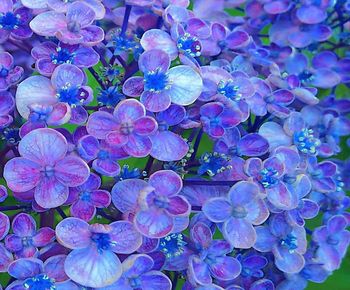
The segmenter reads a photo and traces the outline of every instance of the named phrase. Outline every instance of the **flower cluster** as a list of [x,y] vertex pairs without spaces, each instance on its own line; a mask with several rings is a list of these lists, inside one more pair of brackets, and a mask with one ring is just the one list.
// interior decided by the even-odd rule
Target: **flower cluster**
[[224,0],[0,0],[0,290],[77,290],[90,289],[113,290],[221,290],[303,290],[311,282],[322,283],[340,266],[349,246],[350,200],[346,193],[350,188],[350,98],[350,32],[350,1]]

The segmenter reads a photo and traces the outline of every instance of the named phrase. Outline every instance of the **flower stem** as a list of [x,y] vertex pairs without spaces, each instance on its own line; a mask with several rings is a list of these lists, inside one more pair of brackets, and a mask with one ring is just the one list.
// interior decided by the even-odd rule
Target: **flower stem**
[[125,33],[127,29],[129,18],[132,6],[131,5],[127,5],[126,4],[124,17],[121,30],[121,34],[119,35],[125,35]]

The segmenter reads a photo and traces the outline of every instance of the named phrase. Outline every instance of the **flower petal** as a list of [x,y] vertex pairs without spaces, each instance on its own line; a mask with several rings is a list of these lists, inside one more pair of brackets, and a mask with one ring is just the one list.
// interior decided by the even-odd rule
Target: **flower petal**
[[54,169],[56,178],[63,184],[67,186],[72,187],[80,185],[84,183],[88,178],[90,174],[90,170],[87,164],[83,160],[78,157],[72,156],[68,156],[63,159],[57,163]]
[[135,251],[141,246],[142,242],[142,238],[141,234],[137,231],[132,223],[127,221],[117,221],[110,224],[110,226],[112,229],[109,234],[112,242],[111,249],[113,251],[116,253],[125,254],[130,254]]
[[60,222],[56,227],[56,232],[57,240],[64,246],[71,249],[77,249],[86,248],[90,243],[90,237],[91,235],[88,223],[80,219],[72,217],[68,217]]
[[174,225],[173,218],[161,211],[154,210],[146,210],[140,211],[136,214],[134,222],[137,228],[141,233],[147,237],[154,238],[160,238],[165,236],[169,234],[172,230]]
[[180,176],[178,174],[171,170],[161,170],[152,174],[149,179],[149,185],[150,185],[155,188],[156,192],[160,194],[168,196],[172,196],[178,193],[179,193],[182,188],[182,180]]
[[68,187],[64,185],[54,177],[44,177],[37,186],[34,194],[35,200],[38,204],[40,206],[44,208],[54,208],[60,206],[67,200],[69,193]]
[[250,222],[245,219],[240,219],[232,217],[224,223],[223,230],[223,234],[226,240],[227,240],[231,243],[233,247],[246,249],[250,248],[255,244],[257,236],[254,228]]

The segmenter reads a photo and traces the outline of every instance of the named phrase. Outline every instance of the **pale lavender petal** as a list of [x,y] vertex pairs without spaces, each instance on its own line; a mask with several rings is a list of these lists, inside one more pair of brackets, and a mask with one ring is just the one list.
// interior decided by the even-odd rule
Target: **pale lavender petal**
[[48,177],[43,178],[37,186],[34,194],[35,200],[41,207],[46,208],[54,208],[60,206],[67,200],[69,193],[68,187],[59,182],[54,176]]
[[107,112],[100,111],[92,114],[89,118],[87,124],[87,130],[89,134],[99,139],[105,139],[107,134],[116,129],[117,129],[118,125],[117,121],[113,116],[113,115]]
[[142,242],[142,237],[140,233],[134,227],[133,223],[126,221],[117,221],[110,224],[111,230],[109,234],[112,242],[111,249],[113,251],[116,253],[125,254],[129,254],[137,250],[141,246]]
[[241,270],[241,265],[236,258],[227,256],[223,256],[225,257],[216,257],[215,262],[209,265],[210,271],[214,278],[216,278],[220,280],[226,281],[234,279],[240,274]]
[[216,223],[219,222],[223,222],[229,218],[231,216],[232,212],[232,207],[229,201],[225,198],[211,198],[204,204],[202,208],[203,212],[209,220]]
[[88,223],[82,220],[77,218],[69,217],[60,222],[56,227],[56,232],[57,240],[64,246],[71,249],[77,249],[86,248],[90,243],[90,237],[91,235]]
[[29,215],[24,213],[21,213],[16,216],[12,222],[12,225],[13,233],[20,237],[22,237],[33,236],[36,230],[36,225],[35,221],[33,217]]
[[56,178],[63,184],[67,186],[72,187],[80,185],[84,183],[88,179],[90,172],[88,165],[84,161],[78,157],[72,156],[67,156],[56,164],[54,169]]
[[255,243],[257,238],[257,235],[254,228],[251,223],[244,219],[240,219],[232,217],[224,223],[223,228],[223,234],[226,240],[227,240],[231,243],[233,247],[238,248],[248,249],[252,247]]
[[182,188],[182,180],[180,176],[178,174],[171,170],[162,170],[154,173],[150,176],[149,181],[149,185],[150,185],[155,188],[156,192],[158,193],[169,197],[179,193]]
[[152,50],[147,50],[140,56],[139,61],[139,69],[145,73],[153,71],[160,70],[163,72],[165,72],[169,69],[170,65],[170,59],[168,54],[162,50],[154,49]]
[[173,222],[173,218],[161,211],[153,210],[144,210],[140,211],[136,214],[134,222],[138,230],[144,235],[151,238],[159,238],[163,237],[167,235],[172,231],[174,223]]

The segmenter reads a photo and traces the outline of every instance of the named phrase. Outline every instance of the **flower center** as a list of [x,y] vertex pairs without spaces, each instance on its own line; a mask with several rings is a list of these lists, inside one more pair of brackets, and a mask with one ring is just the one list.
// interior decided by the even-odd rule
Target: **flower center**
[[321,143],[319,139],[314,137],[312,129],[304,129],[298,132],[295,132],[293,137],[294,143],[297,147],[302,153],[311,154],[315,154],[317,153],[317,149],[321,144]]
[[72,87],[70,83],[68,83],[58,91],[57,95],[56,95],[59,101],[62,102],[66,103],[74,107],[84,102],[88,96],[88,94],[86,90],[77,86]]
[[169,201],[167,197],[161,196],[156,196],[153,201],[154,205],[155,205],[159,208],[167,208],[169,204]]
[[158,70],[148,72],[144,77],[144,87],[146,91],[155,92],[155,93],[159,93],[167,89],[169,89],[168,76],[168,75],[159,69],[156,69]]
[[0,77],[5,78],[8,76],[9,72],[9,70],[4,67],[0,66]]
[[239,87],[235,85],[234,85],[232,80],[224,81],[223,80],[219,82],[217,90],[218,92],[219,93],[223,95],[229,99],[233,101],[239,101],[241,98],[242,96],[239,92],[238,94]]
[[114,107],[122,100],[125,99],[125,96],[118,91],[118,86],[111,86],[104,90],[103,91],[102,89],[97,97],[98,102],[102,104],[107,106]]
[[43,171],[44,176],[46,177],[50,177],[54,175],[54,168],[52,166],[48,165],[46,166],[45,167]]
[[91,201],[91,192],[86,191],[82,191],[84,192],[81,192],[79,196],[80,200],[88,202]]
[[32,244],[32,237],[23,237],[22,240],[22,244],[24,247],[31,246]]
[[105,150],[100,150],[97,157],[98,159],[105,160],[109,158],[109,152]]
[[201,44],[197,37],[193,37],[188,33],[186,33],[177,39],[177,47],[182,53],[192,57],[199,57],[201,54],[201,48],[202,50]]
[[11,12],[7,12],[4,14],[5,13],[0,13],[0,29],[10,30],[14,30],[19,28],[19,26],[21,23],[20,19],[20,15],[15,15],[15,14]]
[[230,159],[230,158],[223,154],[220,154],[216,152],[212,153],[206,153],[201,156],[200,160],[199,160],[201,165],[200,166],[198,170],[199,175],[206,173],[210,176],[214,176],[218,173],[222,172],[227,169],[228,169],[232,168],[227,164]]
[[136,277],[131,278],[129,279],[129,283],[130,287],[132,287],[134,289],[141,289],[141,283],[140,278]]
[[57,47],[56,49],[56,53],[57,54],[53,53],[50,55],[52,63],[55,64],[61,64],[65,63],[72,64],[74,59],[75,55],[74,53],[70,53],[68,49]]
[[130,123],[130,122],[126,122],[121,124],[120,129],[121,134],[125,135],[129,135],[133,132],[134,128],[133,124]]
[[96,243],[97,248],[99,252],[102,252],[104,250],[109,250],[109,249],[111,245],[111,240],[109,234],[105,233],[95,233],[91,236],[91,240]]
[[32,278],[29,278],[24,281],[23,285],[25,289],[36,290],[55,290],[56,288],[54,279],[50,278],[45,274],[39,274]]
[[67,26],[68,31],[73,32],[71,33],[76,33],[80,32],[81,28],[80,22],[79,24],[77,21],[72,21],[68,23]]
[[299,80],[303,83],[312,81],[314,77],[312,73],[310,71],[306,70],[302,71],[298,76]]
[[298,247],[297,242],[297,238],[295,236],[291,235],[286,235],[288,236],[284,239],[281,239],[280,242],[281,246],[282,246],[288,249],[290,253],[293,253]]
[[272,187],[278,183],[278,177],[277,179],[278,171],[272,168],[264,168],[260,173],[260,183],[266,188]]
[[327,238],[327,242],[330,246],[331,245],[335,246],[339,244],[339,240],[337,238],[330,236]]
[[246,209],[244,207],[240,206],[237,206],[232,209],[232,216],[236,218],[244,218],[246,217],[248,213]]
[[183,240],[183,235],[178,233],[174,233],[167,236],[161,239],[159,245],[160,251],[164,253],[166,257],[166,258],[170,258],[180,256],[184,251],[184,247],[187,243]]

